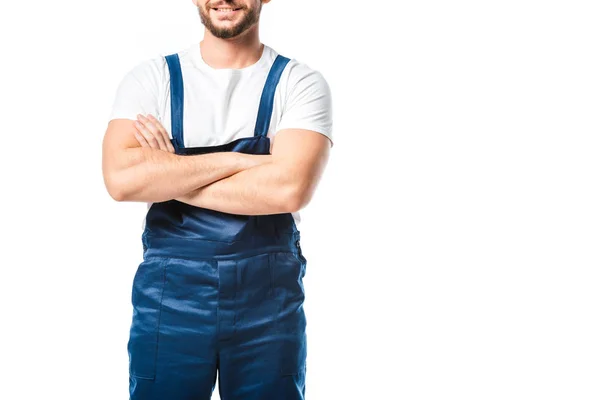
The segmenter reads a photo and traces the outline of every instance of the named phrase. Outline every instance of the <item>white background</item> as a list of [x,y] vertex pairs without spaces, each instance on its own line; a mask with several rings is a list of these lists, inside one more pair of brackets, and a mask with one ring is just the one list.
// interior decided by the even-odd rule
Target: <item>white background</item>
[[[308,260],[305,280],[309,338],[307,399],[474,399],[600,399],[600,192],[599,188],[600,12],[596,1],[350,1],[274,0],[263,8],[260,39],[282,54],[302,61],[325,74],[333,93],[335,147],[317,194],[302,215],[303,252]],[[45,2],[13,2],[0,5],[2,126],[4,143],[0,154],[2,189],[0,399],[127,399],[128,384],[126,343],[131,316],[130,294],[134,272],[141,259],[141,224],[146,204],[113,202],[104,188],[101,170],[101,144],[117,83],[137,62],[168,51],[177,51],[201,39],[204,30],[192,1],[106,0],[99,2],[57,0]]]

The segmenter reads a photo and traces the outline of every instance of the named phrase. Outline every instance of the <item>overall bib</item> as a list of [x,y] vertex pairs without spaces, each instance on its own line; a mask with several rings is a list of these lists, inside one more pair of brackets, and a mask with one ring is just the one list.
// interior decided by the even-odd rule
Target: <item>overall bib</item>
[[[142,236],[143,258],[133,278],[131,301],[133,306],[133,315],[127,347],[129,356],[129,391],[131,400],[207,400],[211,398],[218,370],[221,400],[303,400],[305,391],[306,321],[303,308],[304,294],[302,279],[305,273],[306,263],[300,248],[300,235],[291,213],[257,216],[235,215],[193,206],[174,200],[151,204]],[[183,83],[179,57],[177,53],[166,56],[170,75],[172,134],[172,142],[178,155],[190,155],[230,151],[252,154],[270,154],[270,140],[267,136],[276,86],[289,59],[279,55],[270,70],[261,96],[254,135],[219,146],[185,148],[183,137]]]

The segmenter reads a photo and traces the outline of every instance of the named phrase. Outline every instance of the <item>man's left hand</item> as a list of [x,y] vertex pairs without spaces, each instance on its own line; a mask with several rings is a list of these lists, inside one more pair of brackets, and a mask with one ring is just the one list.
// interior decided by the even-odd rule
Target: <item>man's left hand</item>
[[174,153],[175,151],[168,134],[166,130],[158,120],[149,113],[146,117],[138,113],[137,120],[134,124],[136,128],[135,136],[142,147],[148,147]]

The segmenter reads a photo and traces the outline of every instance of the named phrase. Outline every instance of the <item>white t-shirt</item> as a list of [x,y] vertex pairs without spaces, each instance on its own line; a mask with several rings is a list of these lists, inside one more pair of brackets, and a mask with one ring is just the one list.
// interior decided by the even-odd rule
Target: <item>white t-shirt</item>
[[[184,91],[184,108],[183,123],[185,147],[211,146],[225,144],[240,138],[253,137],[262,91],[270,69],[278,53],[265,43],[261,57],[256,63],[242,69],[215,69],[204,62],[198,42],[178,52],[182,72]],[[273,111],[267,136],[273,138],[277,131],[288,128],[306,129],[318,132],[332,140],[332,105],[330,88],[321,73],[289,56],[289,61],[282,73],[274,95]],[[151,114],[159,120],[171,137],[170,76],[164,53],[138,64],[127,73],[119,84],[108,120],[122,118],[136,120],[138,114]],[[293,213],[296,224],[300,224],[300,214]],[[152,203],[147,203],[148,210]]]

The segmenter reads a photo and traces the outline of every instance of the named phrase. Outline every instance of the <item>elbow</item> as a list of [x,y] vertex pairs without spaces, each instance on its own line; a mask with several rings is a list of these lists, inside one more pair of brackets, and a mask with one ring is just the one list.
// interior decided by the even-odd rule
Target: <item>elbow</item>
[[118,202],[123,202],[129,200],[129,192],[126,188],[126,185],[117,177],[115,173],[105,175],[105,186],[108,192],[112,199]]
[[114,189],[110,190],[109,188],[108,192],[112,199],[118,202],[123,202],[127,200],[125,195],[124,191],[118,189]]
[[292,213],[297,212],[307,206],[310,201],[312,197],[312,192],[304,188],[298,186],[296,187],[292,187],[287,189],[285,194],[282,197],[282,212],[288,213]]
[[118,202],[121,202],[126,201],[126,197],[125,192],[122,188],[116,185],[112,184],[107,184],[106,187],[109,194],[112,199]]
[[142,177],[136,176],[136,166],[143,162],[143,154],[136,148],[116,151],[109,155],[109,151],[105,151],[102,162],[102,168],[105,187],[112,199],[118,202],[131,201],[135,201],[134,197],[141,188],[140,183]]

